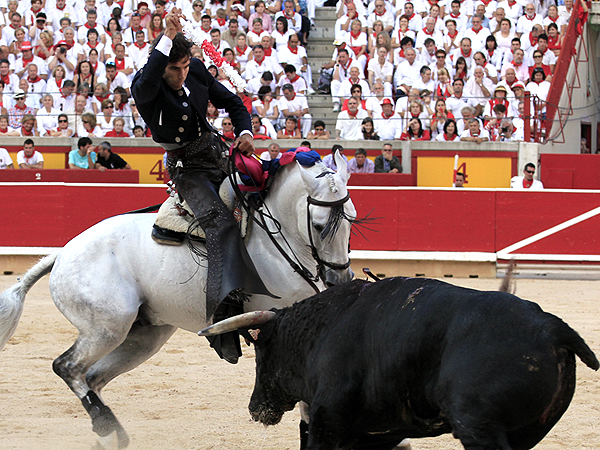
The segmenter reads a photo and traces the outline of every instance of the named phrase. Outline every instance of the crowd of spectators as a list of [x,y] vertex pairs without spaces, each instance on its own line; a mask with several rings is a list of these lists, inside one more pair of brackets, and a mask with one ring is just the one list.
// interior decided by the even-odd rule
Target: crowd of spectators
[[535,99],[531,104],[531,115],[540,119],[544,117],[546,100],[568,22],[573,12],[573,0],[556,0],[529,3],[525,0],[424,0],[404,1],[373,0],[367,4],[354,0],[340,0],[338,4],[334,46],[331,62],[322,67],[332,75],[331,90],[334,111],[339,112],[335,136],[341,139],[422,140],[451,141],[522,141],[524,137],[524,92],[529,91]]
[[[164,29],[164,16],[174,6],[181,8],[194,26],[248,82],[247,92],[237,92],[252,114],[256,115],[255,135],[265,139],[306,138],[439,140],[523,140],[524,90],[545,101],[567,23],[573,11],[573,0],[528,3],[524,0],[457,0],[373,1],[339,0],[336,5],[335,48],[331,61],[322,67],[332,77],[330,88],[335,110],[340,114],[334,131],[325,130],[324,121],[316,120],[314,128],[306,96],[314,93],[308,56],[304,46],[313,23],[315,6],[323,6],[323,0],[128,0],[119,2],[112,0],[0,0],[2,34],[0,38],[0,135],[21,136],[130,137],[150,135],[129,93],[133,75],[145,65],[152,42]],[[232,91],[236,90],[227,77],[204,57],[200,48],[193,46],[193,56],[204,60],[212,74]],[[210,107],[208,120],[220,131],[232,134],[223,124],[226,113]]]
[[[278,128],[285,134],[285,120],[290,118],[309,132],[311,126],[305,94],[312,93],[310,69],[305,48],[300,45],[307,37],[314,15],[315,6],[322,6],[323,2],[312,0],[183,0],[124,0],[32,0],[28,1],[0,0],[0,136],[134,137],[149,136],[149,132],[130,95],[130,87],[135,74],[144,66],[153,42],[164,29],[164,16],[173,7],[180,8],[198,31],[248,80],[250,96],[238,93],[251,112],[258,113],[267,137],[276,138]],[[209,66],[211,73],[235,93],[234,85],[214,66]],[[220,131],[225,113],[213,109],[213,123]],[[198,46],[192,48],[193,56],[209,63]]]

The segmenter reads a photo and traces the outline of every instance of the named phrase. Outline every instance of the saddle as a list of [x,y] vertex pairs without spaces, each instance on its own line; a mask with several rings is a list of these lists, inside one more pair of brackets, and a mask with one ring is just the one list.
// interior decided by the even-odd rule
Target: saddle
[[[187,238],[200,241],[205,241],[205,236],[204,232],[197,222],[191,210],[187,205],[185,200],[181,200],[175,189],[171,188],[169,191],[170,196],[161,206],[158,212],[152,231],[152,239],[159,244],[181,246]],[[219,191],[219,196],[238,223],[242,239],[246,237],[248,225],[248,213],[241,205],[234,191],[230,181],[227,177],[221,184]],[[235,182],[239,181],[236,176]]]

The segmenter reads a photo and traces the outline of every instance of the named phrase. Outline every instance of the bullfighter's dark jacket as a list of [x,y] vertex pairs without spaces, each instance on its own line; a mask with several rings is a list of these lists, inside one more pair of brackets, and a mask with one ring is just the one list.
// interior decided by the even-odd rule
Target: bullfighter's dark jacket
[[151,130],[153,139],[159,144],[175,144],[175,146],[164,146],[168,150],[196,140],[202,131],[212,131],[212,128],[206,120],[207,106],[209,100],[219,109],[226,109],[231,117],[237,137],[245,130],[251,131],[251,120],[247,110],[240,98],[225,87],[210,74],[202,61],[195,58],[190,59],[189,73],[184,84],[189,90],[189,97],[183,88],[176,90],[169,87],[163,77],[169,58],[156,48],[152,52],[146,65],[136,73],[132,85],[132,93],[139,111]]

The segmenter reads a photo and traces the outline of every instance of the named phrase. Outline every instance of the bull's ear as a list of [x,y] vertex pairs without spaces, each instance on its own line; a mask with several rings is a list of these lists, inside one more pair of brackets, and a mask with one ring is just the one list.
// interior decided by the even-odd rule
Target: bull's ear
[[260,330],[259,328],[256,328],[252,329],[244,329],[238,330],[239,332],[244,338],[248,346],[249,345],[250,345],[257,342],[259,336]]

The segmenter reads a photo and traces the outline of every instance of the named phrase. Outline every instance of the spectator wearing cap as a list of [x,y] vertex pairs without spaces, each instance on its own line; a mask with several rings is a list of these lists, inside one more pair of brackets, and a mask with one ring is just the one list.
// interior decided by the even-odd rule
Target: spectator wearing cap
[[131,166],[117,154],[112,152],[112,147],[110,143],[106,141],[102,141],[96,148],[97,152],[97,158],[95,164],[95,168],[101,171],[116,169],[131,170]]
[[[136,12],[140,15],[140,26],[145,29],[152,20],[152,12],[149,7],[148,3],[144,1],[138,3]],[[126,4],[128,3],[130,2],[126,2]]]
[[24,41],[21,47],[22,56],[16,60],[14,66],[13,65],[14,72],[20,79],[27,76],[27,66],[34,63],[38,68],[38,75],[45,80],[48,78],[48,72],[46,64],[40,57],[33,55],[33,47],[29,41]]
[[524,101],[525,84],[519,81],[514,83],[511,88],[512,95],[508,115],[512,117],[520,117],[519,108],[519,103]]
[[490,120],[488,119],[492,117],[493,109],[496,105],[501,104],[506,107],[508,112],[510,108],[510,102],[508,98],[508,91],[504,85],[499,85],[495,87],[494,92],[492,97],[485,105],[483,112],[483,116],[485,120]]
[[393,140],[401,134],[402,130],[402,117],[395,113],[393,102],[388,98],[384,98],[381,104],[382,112],[378,115],[373,117],[374,127],[377,134],[381,140]]
[[29,27],[29,38],[32,45],[36,46],[40,37],[40,34],[44,31],[48,31],[52,33],[53,29],[51,25],[47,20],[47,15],[43,12],[39,11],[36,15],[35,19],[35,23]]
[[29,107],[25,104],[26,100],[26,93],[22,89],[18,89],[13,96],[13,99],[15,102],[14,106],[8,109],[9,121],[9,125],[14,128],[20,128],[22,124],[21,123],[22,118],[26,115],[34,115],[35,111],[33,108]]
[[[68,78],[72,78],[73,73],[76,67],[78,61],[78,57],[73,55],[66,40],[61,40],[57,42],[55,48],[55,52],[53,57],[48,64],[48,70],[53,71],[58,65],[62,66],[65,70]],[[71,30],[68,27],[67,30]]]

